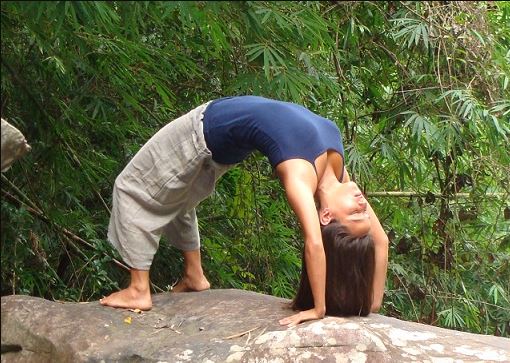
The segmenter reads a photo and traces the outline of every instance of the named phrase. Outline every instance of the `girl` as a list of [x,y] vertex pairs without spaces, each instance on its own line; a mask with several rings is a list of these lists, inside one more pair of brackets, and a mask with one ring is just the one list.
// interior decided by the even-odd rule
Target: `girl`
[[[295,302],[294,307],[304,310],[279,321],[283,325],[293,326],[304,321],[323,318],[327,310],[336,311],[333,305],[328,309],[326,298],[326,259],[320,227],[338,221],[355,243],[366,236],[374,251],[373,255],[363,255],[360,259],[369,259],[374,266],[372,277],[360,276],[360,281],[369,278],[371,282],[371,293],[362,304],[370,307],[362,312],[378,311],[382,301],[387,267],[388,239],[372,209],[344,168],[344,150],[340,133],[336,124],[299,105],[255,96],[239,96],[218,99],[200,106],[163,127],[144,145],[116,179],[113,194],[113,205],[107,237],[131,269],[131,282],[127,288],[100,300],[101,304],[114,307],[149,310],[152,306],[149,284],[149,270],[162,233],[176,247],[183,251],[184,261],[183,277],[173,290],[174,292],[206,290],[210,287],[201,267],[200,244],[195,206],[212,193],[216,182],[231,166],[243,160],[254,150],[258,150],[267,157],[282,183],[289,203],[299,220],[304,240],[304,262],[303,269],[308,287],[300,289],[301,293],[310,296],[307,304]],[[329,276],[341,285],[344,276]]]

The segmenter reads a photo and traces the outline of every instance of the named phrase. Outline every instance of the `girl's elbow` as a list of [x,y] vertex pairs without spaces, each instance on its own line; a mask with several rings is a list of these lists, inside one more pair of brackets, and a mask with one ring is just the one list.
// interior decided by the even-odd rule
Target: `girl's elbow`
[[378,245],[382,247],[387,248],[389,247],[389,238],[386,236],[383,237],[385,238],[381,238],[375,241],[374,241],[376,245]]

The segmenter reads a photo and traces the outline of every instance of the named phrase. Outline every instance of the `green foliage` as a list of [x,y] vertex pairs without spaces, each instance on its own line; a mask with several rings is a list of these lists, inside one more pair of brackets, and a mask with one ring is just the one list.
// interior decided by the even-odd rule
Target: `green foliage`
[[[256,94],[300,103],[339,124],[343,134],[349,173],[362,185],[392,241],[384,314],[463,330],[508,336],[510,332],[510,211],[510,157],[507,146],[510,133],[510,7],[508,2],[221,2],[1,2],[2,62],[1,73],[2,115],[23,131],[34,150],[2,176],[1,232],[2,294],[20,293],[74,301],[95,299],[125,284],[126,273],[106,238],[112,187],[116,176],[146,140],[164,124],[205,101],[227,95]],[[267,162],[258,153],[222,177],[214,196],[202,203],[198,212],[203,246],[204,268],[214,286],[248,289],[291,298],[299,280],[302,242],[296,221]],[[154,291],[162,291],[179,277],[182,257],[163,240],[151,270]],[[409,191],[401,197],[375,196],[374,191]]]

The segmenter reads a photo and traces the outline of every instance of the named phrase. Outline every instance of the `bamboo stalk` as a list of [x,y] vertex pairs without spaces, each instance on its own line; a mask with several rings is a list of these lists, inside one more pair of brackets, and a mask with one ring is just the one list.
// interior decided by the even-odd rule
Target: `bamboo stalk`
[[28,197],[25,193],[24,193],[6,177],[5,177],[3,173],[1,175],[2,182],[6,182],[20,197],[24,199],[24,203],[26,204],[42,215],[43,214],[44,214],[42,210],[31,200]]
[[[101,202],[104,207],[109,214],[111,214],[111,211],[99,192],[94,186],[94,184],[87,173],[83,173],[91,185],[91,187],[93,191]],[[70,152],[73,160],[78,166],[80,169],[84,169],[79,159],[74,151],[71,147],[67,142],[68,141],[64,141],[64,144]]]
[[[366,195],[370,197],[425,197],[429,195],[440,198],[445,196],[440,193],[425,193],[401,191],[376,191],[374,192],[367,192]],[[483,194],[483,196],[493,198],[506,196],[509,194],[505,193],[488,192]],[[456,193],[451,196],[459,198],[468,198],[474,196],[470,193]]]

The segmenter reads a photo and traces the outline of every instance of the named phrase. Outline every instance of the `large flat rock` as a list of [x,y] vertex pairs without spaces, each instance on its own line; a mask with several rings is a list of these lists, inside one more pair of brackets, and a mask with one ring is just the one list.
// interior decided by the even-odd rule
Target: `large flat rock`
[[288,306],[288,300],[247,291],[233,290],[211,290],[197,293],[166,293],[153,296],[153,310],[141,313],[104,307],[97,302],[85,303],[61,303],[28,296],[16,295],[1,297],[1,334],[2,350],[18,348],[18,352],[2,353],[2,362],[236,362],[430,362],[510,362],[510,339],[466,333],[405,321],[374,314],[364,318],[340,318],[328,317],[322,320],[305,323],[293,328],[281,327],[277,320],[292,313]]

